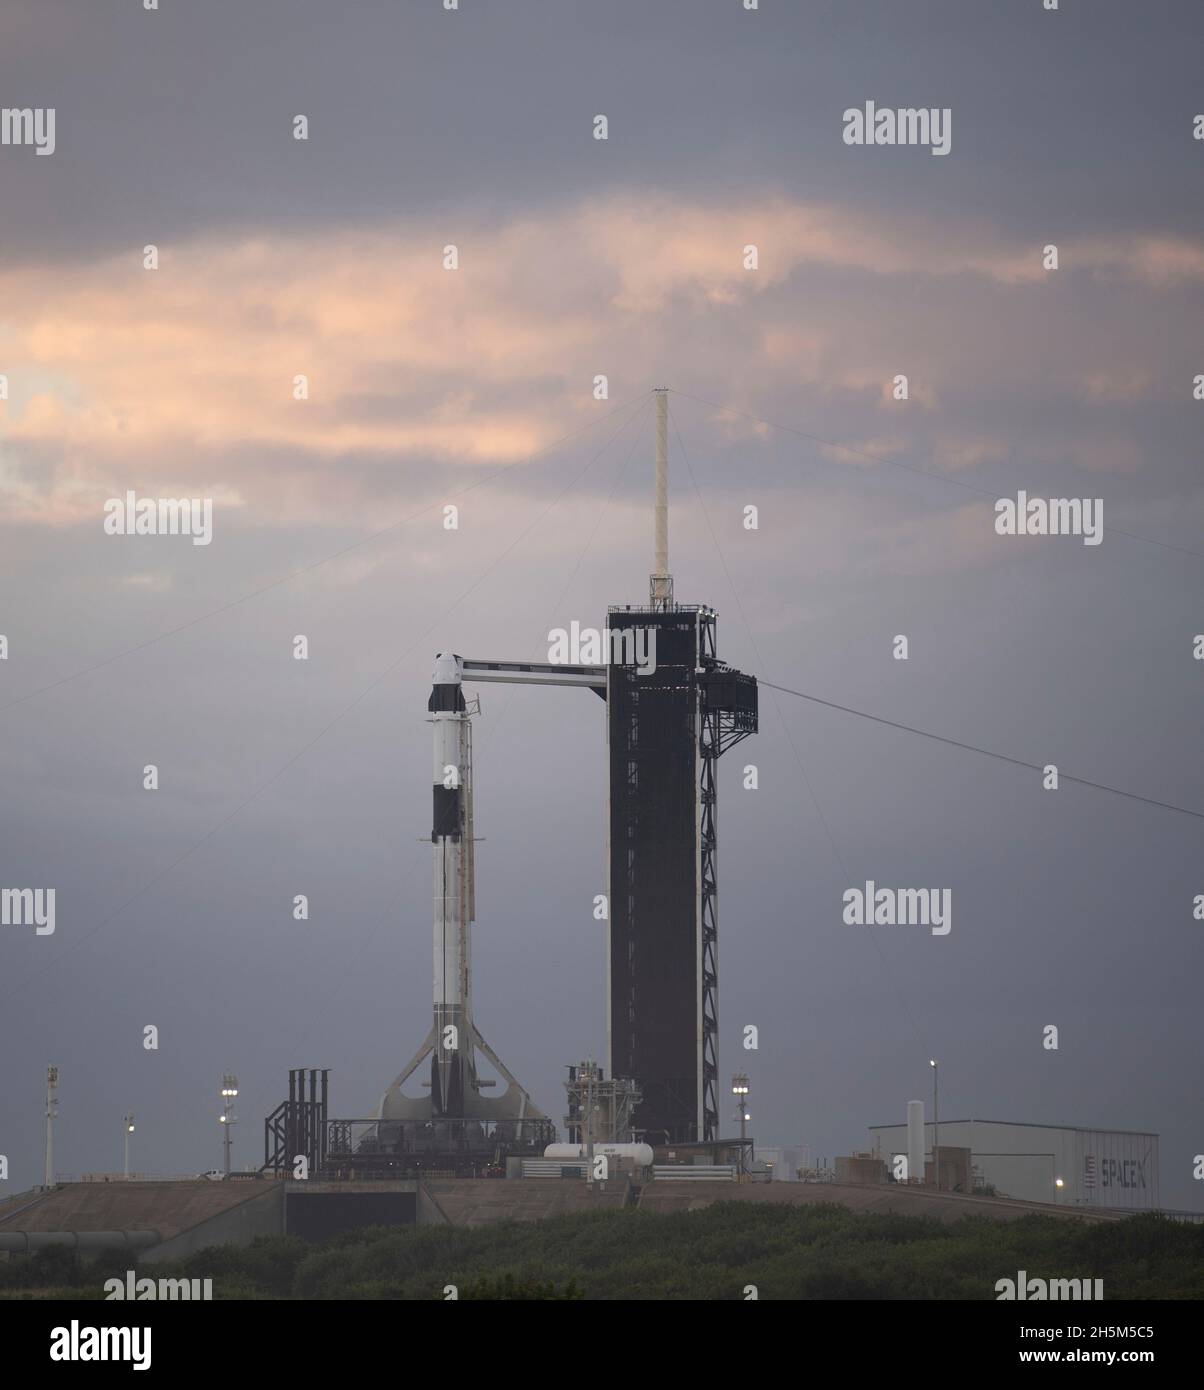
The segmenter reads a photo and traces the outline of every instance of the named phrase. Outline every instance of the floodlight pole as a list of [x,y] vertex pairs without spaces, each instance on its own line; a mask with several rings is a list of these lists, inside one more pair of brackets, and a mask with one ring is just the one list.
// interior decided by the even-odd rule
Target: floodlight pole
[[231,1126],[236,1122],[232,1112],[234,1099],[238,1096],[237,1079],[233,1074],[225,1074],[223,1078],[222,1090],[223,1104],[223,1111],[220,1119],[223,1126],[224,1172],[228,1178],[231,1172],[231,1153],[232,1135]]
[[749,1078],[745,1073],[733,1075],[732,1084],[732,1091],[739,1103],[739,1115],[741,1130],[741,1140],[739,1166],[740,1178],[744,1177],[746,1170],[746,1123],[748,1118],[747,1105],[747,1099],[749,1092]]
[[939,1147],[938,1063],[935,1059],[930,1059],[930,1064],[933,1070],[933,1093],[934,1097],[933,1110],[934,1137],[933,1146],[934,1184],[938,1191],[940,1190]]

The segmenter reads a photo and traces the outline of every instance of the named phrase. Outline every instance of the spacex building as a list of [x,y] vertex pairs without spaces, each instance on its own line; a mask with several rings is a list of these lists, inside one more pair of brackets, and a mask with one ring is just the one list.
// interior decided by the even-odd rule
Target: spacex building
[[[1143,1132],[1111,1131],[972,1119],[940,1122],[938,1140],[942,1155],[950,1148],[969,1149],[975,1187],[991,1186],[999,1196],[1061,1205],[1148,1211],[1159,1207],[1159,1170],[1158,1135]],[[884,1158],[907,1152],[907,1125],[872,1126],[870,1132]],[[933,1127],[930,1121],[924,1127],[926,1154],[931,1155]]]

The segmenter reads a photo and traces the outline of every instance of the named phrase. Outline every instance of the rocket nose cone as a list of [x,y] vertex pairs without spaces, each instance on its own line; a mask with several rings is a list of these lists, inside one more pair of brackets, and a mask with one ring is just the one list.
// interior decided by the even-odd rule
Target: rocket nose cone
[[458,663],[454,655],[439,653],[436,658],[433,676],[433,684],[438,685],[457,684],[461,683],[462,678]]

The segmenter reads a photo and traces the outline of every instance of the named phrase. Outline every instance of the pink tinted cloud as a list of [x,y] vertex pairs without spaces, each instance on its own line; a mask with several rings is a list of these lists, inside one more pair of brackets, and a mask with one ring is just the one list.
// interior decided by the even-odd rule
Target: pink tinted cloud
[[[890,313],[894,280],[976,276],[988,294],[1013,295],[1018,282],[1041,278],[1040,249],[1006,246],[977,228],[880,224],[848,210],[770,199],[737,207],[635,195],[579,204],[495,226],[459,223],[250,238],[231,245],[208,239],[162,248],[159,271],[142,270],[140,247],[118,261],[0,273],[0,349],[12,396],[1,422],[0,488],[11,514],[58,524],[94,516],[105,498],[130,488],[221,495],[272,520],[329,516],[332,508],[368,519],[406,461],[484,464],[518,463],[608,408],[591,397],[595,375],[610,375],[612,400],[642,392],[664,375],[665,364],[713,398],[732,401],[797,385],[864,395],[866,410],[891,419],[890,380],[908,362],[913,412],[931,415],[972,369],[953,334],[920,341],[904,316]],[[1163,286],[1204,279],[1204,249],[1162,237],[1068,250],[1081,265]],[[840,307],[811,299],[808,276],[848,271],[875,285],[876,341],[852,341]],[[1079,399],[1137,398],[1147,386],[1141,374],[1085,360],[1076,366]],[[965,438],[958,449],[967,460],[996,444]],[[371,486],[345,466],[350,459],[372,461]],[[443,247],[458,245],[461,270],[443,270]],[[294,381],[308,379],[309,400],[294,400]],[[748,246],[757,246],[758,269],[745,269]]]

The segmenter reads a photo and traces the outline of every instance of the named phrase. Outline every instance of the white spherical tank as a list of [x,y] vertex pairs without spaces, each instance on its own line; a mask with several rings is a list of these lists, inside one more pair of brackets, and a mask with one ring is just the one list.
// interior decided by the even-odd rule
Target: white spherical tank
[[[595,1155],[604,1155],[608,1158],[630,1160],[637,1166],[651,1166],[654,1158],[652,1147],[644,1143],[615,1143],[595,1142],[593,1149]],[[586,1146],[568,1143],[555,1143],[545,1147],[544,1159],[568,1161],[581,1161],[588,1157]]]

